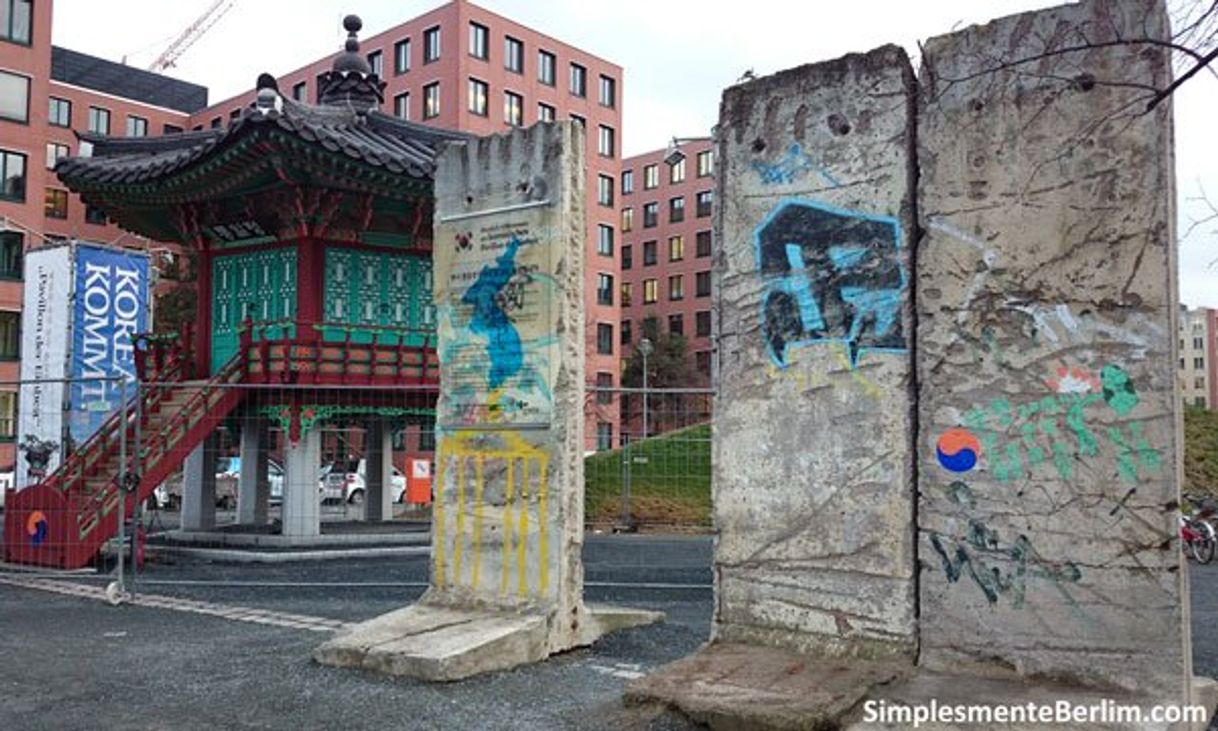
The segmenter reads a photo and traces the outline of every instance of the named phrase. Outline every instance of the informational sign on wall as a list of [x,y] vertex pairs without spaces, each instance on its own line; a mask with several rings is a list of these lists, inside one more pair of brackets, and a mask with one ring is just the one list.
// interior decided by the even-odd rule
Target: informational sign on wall
[[64,384],[67,369],[69,320],[72,288],[71,251],[69,245],[32,251],[25,256],[20,375],[18,426],[18,451],[15,470],[15,483],[18,490],[37,483],[58,466],[62,459]]
[[134,397],[135,365],[133,335],[146,331],[148,324],[149,276],[148,258],[142,254],[79,244],[76,251],[73,315],[69,431],[73,444],[80,445],[94,433],[111,413],[120,407],[124,386],[117,378],[129,381],[125,388],[128,399]]

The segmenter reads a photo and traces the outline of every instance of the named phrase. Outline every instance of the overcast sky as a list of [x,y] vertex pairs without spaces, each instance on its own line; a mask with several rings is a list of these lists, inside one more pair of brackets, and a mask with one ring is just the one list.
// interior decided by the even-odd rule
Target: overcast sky
[[[810,2],[756,0],[728,5],[691,0],[614,0],[596,3],[567,0],[483,0],[477,4],[624,66],[622,149],[627,156],[664,146],[671,137],[706,135],[716,120],[720,91],[750,69],[759,75],[896,41],[916,55],[919,39],[999,16],[1058,3],[1033,0],[817,0]],[[183,56],[170,74],[209,87],[213,103],[252,87],[259,71],[280,75],[336,51],[342,43],[341,16],[352,11],[364,19],[364,37],[378,33],[441,4],[441,0],[236,0],[234,8]],[[54,43],[145,68],[212,0],[55,0]],[[1177,169],[1182,234],[1206,210],[1195,201],[1203,187],[1218,205],[1218,80],[1204,73],[1182,87],[1176,97]],[[1211,222],[1181,241],[1181,298],[1190,305],[1218,306],[1218,222]]]

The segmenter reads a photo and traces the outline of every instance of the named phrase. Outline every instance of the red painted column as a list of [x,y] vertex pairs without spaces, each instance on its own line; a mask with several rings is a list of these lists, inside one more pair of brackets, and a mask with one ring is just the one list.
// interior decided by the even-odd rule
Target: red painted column
[[197,278],[197,318],[195,332],[195,352],[194,377],[206,379],[210,377],[210,349],[212,325],[212,254],[204,243],[199,250]]
[[311,325],[323,321],[323,251],[321,242],[311,238],[302,238],[297,243],[297,310],[296,319],[299,324],[297,330],[297,339],[305,341],[319,340],[320,334]]

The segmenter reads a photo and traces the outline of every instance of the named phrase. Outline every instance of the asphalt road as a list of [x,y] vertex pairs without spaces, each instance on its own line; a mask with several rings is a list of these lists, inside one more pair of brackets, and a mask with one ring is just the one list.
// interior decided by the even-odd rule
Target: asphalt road
[[[665,611],[665,623],[613,634],[589,648],[569,652],[531,667],[440,686],[316,666],[308,655],[326,634],[168,610],[133,606],[111,607],[103,603],[0,584],[0,729],[606,729],[686,729],[684,722],[670,717],[654,718],[621,708],[620,693],[627,679],[692,651],[708,637],[711,609],[710,540],[702,537],[590,536],[585,551],[587,599]],[[141,592],[357,622],[416,600],[425,587],[428,559],[420,557],[238,566],[189,561],[149,566],[137,587]],[[1194,660],[1197,674],[1218,675],[1218,565],[1192,568]],[[100,578],[80,578],[80,582],[100,586]]]

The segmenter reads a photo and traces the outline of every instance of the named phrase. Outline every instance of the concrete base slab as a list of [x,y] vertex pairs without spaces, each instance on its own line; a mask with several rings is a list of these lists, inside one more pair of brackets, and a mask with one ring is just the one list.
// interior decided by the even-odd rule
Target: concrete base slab
[[999,727],[1013,731],[1030,731],[1057,725],[1074,729],[1140,731],[1160,730],[1205,731],[1218,701],[1218,686],[1210,679],[1194,678],[1194,702],[1206,707],[1205,720],[1198,724],[1150,722],[1151,708],[1175,703],[1132,694],[1041,681],[1037,682],[1014,678],[991,678],[920,671],[913,676],[876,690],[851,713],[851,722],[843,726],[851,731],[872,731],[910,728],[913,720],[907,718],[868,718],[867,712],[882,713],[885,707],[904,706],[927,709],[960,706],[987,706],[992,708],[1028,709],[1030,705],[1054,710],[1068,706],[1072,709],[1095,709],[1096,714],[1102,713],[1105,706],[1140,706],[1145,720],[1122,722],[1109,711],[1107,717],[1099,715],[1072,723],[1064,723],[1053,718],[1045,720],[1033,718],[1026,722],[986,722],[983,716],[975,723],[922,721],[918,728],[943,730]]
[[894,681],[913,671],[911,667],[897,663],[876,663],[825,659],[758,645],[713,643],[693,655],[663,667],[652,674],[629,683],[623,699],[627,705],[658,704],[672,708],[716,731],[754,729],[792,730],[838,728],[841,720],[877,685]]
[[[540,613],[518,613],[443,607],[419,603],[381,616],[358,625],[328,641],[313,652],[315,662],[331,666],[357,668],[432,681],[454,681],[484,673],[502,670],[545,659],[550,654],[547,640],[549,618]],[[588,609],[577,640],[578,645],[590,644],[608,631],[651,623],[663,617],[660,613],[597,607]]]

